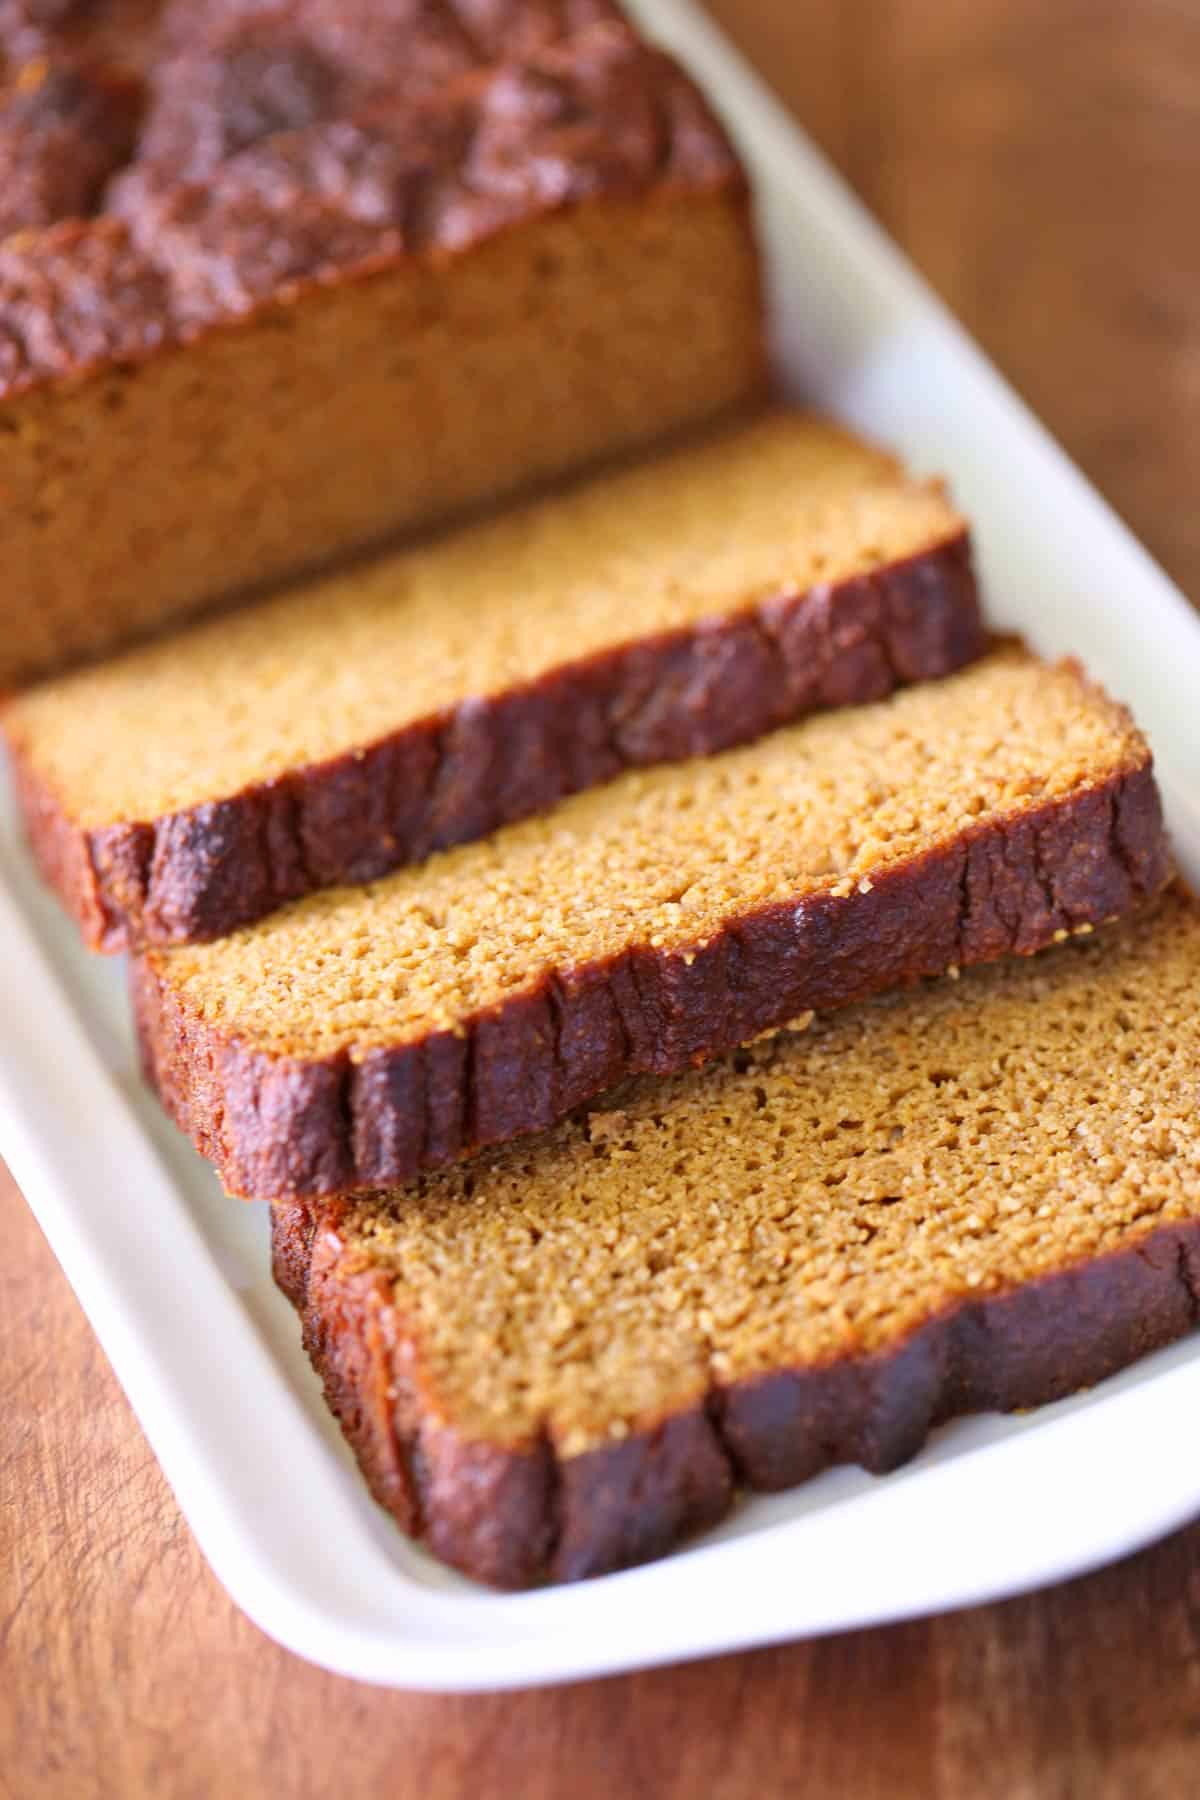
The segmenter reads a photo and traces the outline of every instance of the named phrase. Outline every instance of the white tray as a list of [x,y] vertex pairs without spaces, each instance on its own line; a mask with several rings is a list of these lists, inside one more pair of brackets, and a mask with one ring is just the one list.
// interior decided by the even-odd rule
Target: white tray
[[[268,1279],[265,1210],[224,1200],[208,1170],[159,1116],[136,1073],[119,966],[86,957],[31,875],[5,801],[0,810],[0,1145],[91,1320],[202,1547],[230,1594],[266,1632],[311,1661],[371,1682],[429,1689],[496,1688],[557,1681],[939,1610],[1035,1586],[1126,1552],[1200,1511],[1200,1456],[1178,1422],[1200,1412],[1200,1339],[1180,1344],[1086,1395],[1019,1419],[981,1418],[946,1428],[911,1467],[878,1481],[857,1471],[835,1471],[792,1495],[753,1500],[702,1542],[657,1565],[566,1589],[497,1598],[451,1576],[406,1542],[368,1498],[299,1348],[295,1319]],[[992,612],[1048,652],[1075,651],[1136,710],[1154,740],[1183,860],[1200,874],[1200,624],[1152,562],[1015,400],[777,106],[685,0],[643,0],[635,7],[653,33],[678,49],[729,117],[756,172],[771,246],[778,348],[803,390],[933,470],[946,470],[976,524]]]

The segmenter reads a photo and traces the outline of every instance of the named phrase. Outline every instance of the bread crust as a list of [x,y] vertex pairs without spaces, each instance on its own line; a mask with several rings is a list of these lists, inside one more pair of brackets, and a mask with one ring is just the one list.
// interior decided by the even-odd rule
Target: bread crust
[[971,1411],[1010,1411],[1054,1401],[1100,1380],[1186,1334],[1197,1322],[1200,1269],[1200,1221],[1151,1228],[1133,1246],[985,1297],[953,1304],[885,1353],[776,1372],[698,1393],[692,1405],[609,1446],[560,1459],[547,1437],[518,1447],[468,1441],[443,1420],[421,1385],[419,1348],[380,1271],[361,1268],[339,1233],[339,1204],[278,1206],[272,1211],[275,1279],[300,1313],[306,1347],[375,1498],[432,1553],[478,1581],[506,1589],[596,1576],[659,1556],[730,1513],[738,1489],[767,1492],[791,1488],[833,1465],[852,1463],[879,1474],[914,1457],[935,1425]]
[[544,1128],[632,1073],[675,1073],[810,1011],[825,1011],[948,969],[1038,951],[1062,935],[1126,913],[1164,886],[1171,870],[1159,798],[1148,750],[1142,761],[1080,791],[971,828],[842,895],[826,892],[732,917],[708,942],[669,950],[639,944],[609,959],[556,971],[451,1029],[371,1051],[356,1062],[347,1051],[318,1059],[266,1055],[191,1013],[169,981],[170,952],[148,950],[132,960],[132,994],[144,1066],[171,1116],[215,1164],[228,1191],[251,1198],[302,1199],[395,1186],[480,1148]]
[[469,700],[348,753],[159,819],[86,829],[73,822],[10,723],[9,734],[25,828],[40,870],[75,920],[90,948],[107,951],[214,939],[322,887],[369,881],[445,848],[471,841],[636,766],[714,753],[819,709],[882,699],[904,683],[947,675],[977,657],[986,646],[968,539],[966,531],[869,574],[773,598],[735,613],[607,649],[495,696]]
[[[419,259],[440,265],[468,254],[487,238],[584,202],[720,192],[745,202],[748,184],[723,127],[692,82],[671,58],[643,43],[624,24],[600,23],[531,50],[526,58],[471,66],[444,85],[371,105],[362,117],[337,114],[248,145],[193,176],[185,161],[136,157],[93,217],[66,216],[6,241],[0,253],[0,399],[59,380],[71,383],[193,343],[209,329],[243,326],[266,306],[292,305],[330,283],[378,276]],[[552,174],[514,186],[505,169],[520,156]],[[365,165],[380,186],[366,215],[357,196]]]

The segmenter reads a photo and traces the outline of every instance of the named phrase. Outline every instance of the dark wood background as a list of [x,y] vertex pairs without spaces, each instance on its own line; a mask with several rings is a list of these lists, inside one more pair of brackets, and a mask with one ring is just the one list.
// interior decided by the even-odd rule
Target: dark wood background
[[[235,1796],[572,1797],[825,1797],[940,1800],[1183,1800],[1200,1792],[1200,1526],[1115,1568],[1047,1593],[946,1618],[560,1690],[490,1698],[425,1698],[371,1691],[309,1668],[280,1651],[234,1610],[203,1563],[82,1315],[14,1187],[0,1172],[0,1794],[7,1800]],[[771,79],[965,321],[1176,577],[1200,596],[1200,0],[712,0],[711,8]]]

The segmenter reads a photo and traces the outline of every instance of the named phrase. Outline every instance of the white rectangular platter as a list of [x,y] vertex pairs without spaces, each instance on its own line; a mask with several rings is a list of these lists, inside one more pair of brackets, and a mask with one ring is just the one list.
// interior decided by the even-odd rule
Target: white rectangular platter
[[[1135,1548],[1200,1511],[1200,1456],[1178,1420],[1200,1413],[1200,1337],[1178,1345],[1088,1394],[1022,1418],[980,1418],[945,1428],[912,1466],[882,1480],[838,1470],[792,1495],[749,1500],[725,1527],[662,1563],[567,1589],[497,1597],[454,1578],[405,1541],[367,1496],[300,1349],[295,1317],[269,1281],[265,1211],[223,1199],[210,1172],[160,1117],[137,1074],[119,966],[86,958],[29,870],[6,794],[0,800],[0,1145],[94,1326],[206,1555],[232,1596],[264,1630],[306,1659],[369,1682],[435,1690],[512,1687],[564,1680],[946,1609],[1055,1580]],[[766,92],[685,0],[642,0],[636,8],[650,32],[682,54],[731,123],[756,175],[769,246],[776,345],[796,388],[903,451],[920,468],[947,472],[975,525],[992,616],[1051,653],[1074,651],[1137,712],[1153,739],[1183,865],[1200,878],[1200,620],[1000,381]]]

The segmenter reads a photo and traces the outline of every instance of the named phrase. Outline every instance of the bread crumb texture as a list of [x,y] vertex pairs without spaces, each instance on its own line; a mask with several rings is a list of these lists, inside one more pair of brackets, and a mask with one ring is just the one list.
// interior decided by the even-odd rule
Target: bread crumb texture
[[474,700],[495,696],[632,641],[746,613],[757,605],[849,579],[950,542],[966,528],[938,485],[909,481],[893,461],[821,419],[779,411],[666,455],[406,553],[385,557],[32,690],[8,709],[5,727],[73,822],[87,828],[157,819],[353,751]]
[[741,916],[821,895],[842,896],[941,845],[1148,765],[1150,752],[1126,713],[1068,664],[1050,668],[1018,648],[1003,648],[955,677],[900,692],[888,702],[821,716],[724,755],[632,773],[529,820],[376,883],[313,895],[265,921],[214,943],[148,953],[147,963],[193,1019],[256,1050],[310,1059],[418,1040],[437,1030],[461,1030],[484,1009],[534,989],[551,973],[587,967],[641,945],[687,957]]
[[567,1458],[660,1423],[718,1389],[768,1373],[890,1351],[947,1310],[1136,1245],[1157,1227],[1200,1216],[1200,907],[1177,891],[1135,920],[1022,961],[996,965],[817,1019],[682,1077],[632,1082],[539,1140],[494,1151],[403,1191],[350,1204],[338,1228],[346,1274],[374,1268],[387,1276],[405,1359],[427,1417],[464,1437],[515,1448],[544,1437]]

